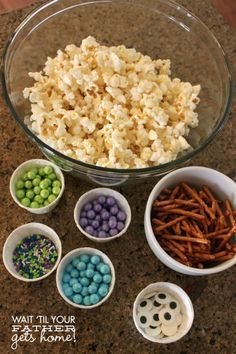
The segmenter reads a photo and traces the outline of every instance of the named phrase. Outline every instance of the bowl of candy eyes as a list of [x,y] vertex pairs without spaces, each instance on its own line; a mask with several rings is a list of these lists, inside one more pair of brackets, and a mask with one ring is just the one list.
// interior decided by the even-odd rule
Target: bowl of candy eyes
[[149,245],[155,254],[164,264],[173,269],[182,273],[192,275],[200,275],[213,274],[227,269],[236,264],[236,247],[235,243],[236,225],[236,186],[235,182],[225,175],[215,170],[203,167],[186,167],[170,173],[159,181],[151,193],[147,203],[144,220],[146,237]]
[[14,230],[9,236],[5,242],[3,249],[3,263],[10,274],[19,280],[27,282],[33,282],[41,280],[50,275],[57,267],[60,261],[62,251],[61,242],[55,231],[46,225],[38,223],[30,223],[21,226]]
[[174,284],[166,282],[160,282],[158,283],[154,283],[149,285],[138,294],[133,306],[133,320],[138,331],[147,339],[153,342],[162,343],[171,343],[176,341],[183,337],[190,329],[193,323],[194,313],[193,307],[190,299],[183,289]]
[[34,214],[44,214],[49,212],[55,208],[59,201],[64,191],[64,176],[60,169],[55,165],[49,161],[41,159],[32,159],[34,160],[29,160],[21,164],[13,173],[10,180],[10,193],[15,202],[21,207]]
[[74,209],[74,219],[78,228],[85,236],[94,241],[99,242],[107,242],[122,236],[127,230],[131,221],[131,210],[128,202],[125,197],[116,191],[108,188],[97,188],[87,192],[80,197]]
[[56,279],[57,287],[60,294],[65,301],[71,305],[78,308],[89,309],[99,306],[107,300],[113,291],[115,283],[115,271],[112,263],[108,257],[102,252],[93,248],[86,247],[73,250],[66,255],[61,261],[57,270]]

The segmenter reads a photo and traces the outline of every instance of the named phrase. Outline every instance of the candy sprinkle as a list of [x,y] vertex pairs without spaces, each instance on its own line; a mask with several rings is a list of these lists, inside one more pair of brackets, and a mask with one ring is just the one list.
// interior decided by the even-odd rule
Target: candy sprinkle
[[18,243],[13,253],[13,263],[18,274],[24,277],[29,279],[33,279],[41,277],[51,271],[54,266],[56,262],[58,257],[58,253],[54,243],[50,239],[45,236],[37,234],[33,234],[33,235],[25,237],[22,241]]

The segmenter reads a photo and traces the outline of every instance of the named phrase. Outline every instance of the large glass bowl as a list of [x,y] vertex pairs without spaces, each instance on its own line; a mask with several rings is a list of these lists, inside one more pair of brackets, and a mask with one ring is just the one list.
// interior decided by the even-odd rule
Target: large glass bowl
[[[14,117],[26,133],[39,147],[48,158],[59,165],[63,169],[71,172],[85,179],[104,185],[118,185],[129,181],[138,182],[144,179],[164,174],[178,167],[190,159],[209,144],[215,137],[226,121],[230,108],[232,88],[228,65],[223,51],[216,39],[203,23],[185,9],[172,1],[162,0],[104,0],[100,1],[80,0],[55,0],[46,3],[29,14],[13,34],[7,44],[4,55],[2,74],[4,92],[7,103]],[[139,169],[118,169],[104,168],[84,163],[70,158],[56,151],[38,138],[24,123],[24,117],[30,113],[30,103],[23,98],[22,90],[33,82],[28,75],[29,71],[41,71],[48,56],[55,56],[58,49],[64,49],[67,44],[73,43],[79,46],[82,39],[90,35],[94,36],[101,43],[107,45],[118,45],[123,44],[128,47],[132,47],[154,58],[171,59],[172,65],[172,77],[178,77],[193,84],[201,84],[202,88],[200,96],[201,100],[198,109],[200,123],[198,127],[192,130],[187,139],[193,148],[173,161],[156,167]]]

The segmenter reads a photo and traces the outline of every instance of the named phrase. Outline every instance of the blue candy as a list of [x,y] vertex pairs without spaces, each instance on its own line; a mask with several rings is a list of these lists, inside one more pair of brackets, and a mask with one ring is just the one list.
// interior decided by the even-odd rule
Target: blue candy
[[73,295],[73,291],[71,287],[67,287],[64,291],[64,293],[67,297],[71,297],[69,296]]
[[66,288],[70,287],[68,283],[64,283],[62,286],[63,291],[65,291]]
[[90,306],[91,305],[90,296],[85,296],[83,299],[83,304],[86,306]]
[[71,277],[75,278],[79,277],[80,273],[77,271],[79,270],[73,269],[70,274],[71,274]]
[[89,294],[95,294],[97,291],[97,286],[91,284],[90,286],[89,284],[88,290]]
[[90,296],[90,301],[93,305],[94,304],[98,303],[100,299],[98,295],[97,294],[93,294],[91,295]]
[[90,257],[86,254],[81,255],[79,258],[81,259],[79,260],[85,263],[88,263],[90,261]]
[[99,264],[101,259],[100,258],[99,256],[95,255],[93,257],[92,255],[90,262],[91,260],[91,263],[95,265]]
[[80,278],[82,278],[86,276],[86,271],[80,271]]
[[106,284],[102,284],[99,288],[98,290],[98,294],[102,296],[103,297],[105,297],[108,293],[108,286]]
[[106,274],[110,273],[110,267],[106,264],[105,264],[100,267],[100,271],[102,274]]
[[79,262],[79,258],[74,258],[76,259],[73,259],[72,263],[75,268]]
[[65,273],[62,278],[63,283],[69,283],[69,282],[71,278],[71,276],[67,273]]
[[86,263],[81,261],[79,263],[78,261],[77,268],[79,271],[82,271],[86,269]]
[[81,293],[81,294],[83,297],[88,295],[88,287],[86,286],[82,288]]
[[78,284],[78,280],[74,278],[72,278],[69,282],[70,286],[73,286],[74,284]]
[[73,268],[73,265],[71,263],[67,265],[65,269],[66,272],[70,273]]
[[94,274],[94,271],[91,269],[87,269],[85,272],[87,278],[93,278]]
[[95,265],[91,263],[88,263],[87,265],[87,269],[91,269],[94,270],[95,269]]
[[79,283],[77,283],[73,285],[72,288],[75,293],[80,293],[82,289],[82,285]]
[[106,274],[102,276],[104,277],[102,278],[104,283],[107,284],[109,284],[111,282],[112,278],[110,274]]
[[101,262],[96,265],[96,269],[100,272],[100,268],[105,264],[102,262]]
[[82,296],[79,294],[77,294],[73,296],[73,302],[77,304],[81,304],[83,300]]
[[95,275],[94,273],[93,280],[94,282],[99,284],[100,283],[101,283],[103,279],[101,275],[100,275],[97,271]]
[[80,284],[84,286],[88,286],[90,282],[88,278],[84,277],[80,279]]

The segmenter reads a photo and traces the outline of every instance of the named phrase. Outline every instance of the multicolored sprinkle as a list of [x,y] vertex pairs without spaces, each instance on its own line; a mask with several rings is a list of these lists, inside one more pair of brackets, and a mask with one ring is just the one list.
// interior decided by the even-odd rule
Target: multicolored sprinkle
[[47,237],[39,234],[35,234],[30,236],[25,237],[16,247],[13,253],[13,263],[17,272],[22,276],[29,279],[33,279],[41,277],[52,270],[56,262],[58,257],[58,253],[54,243]]

